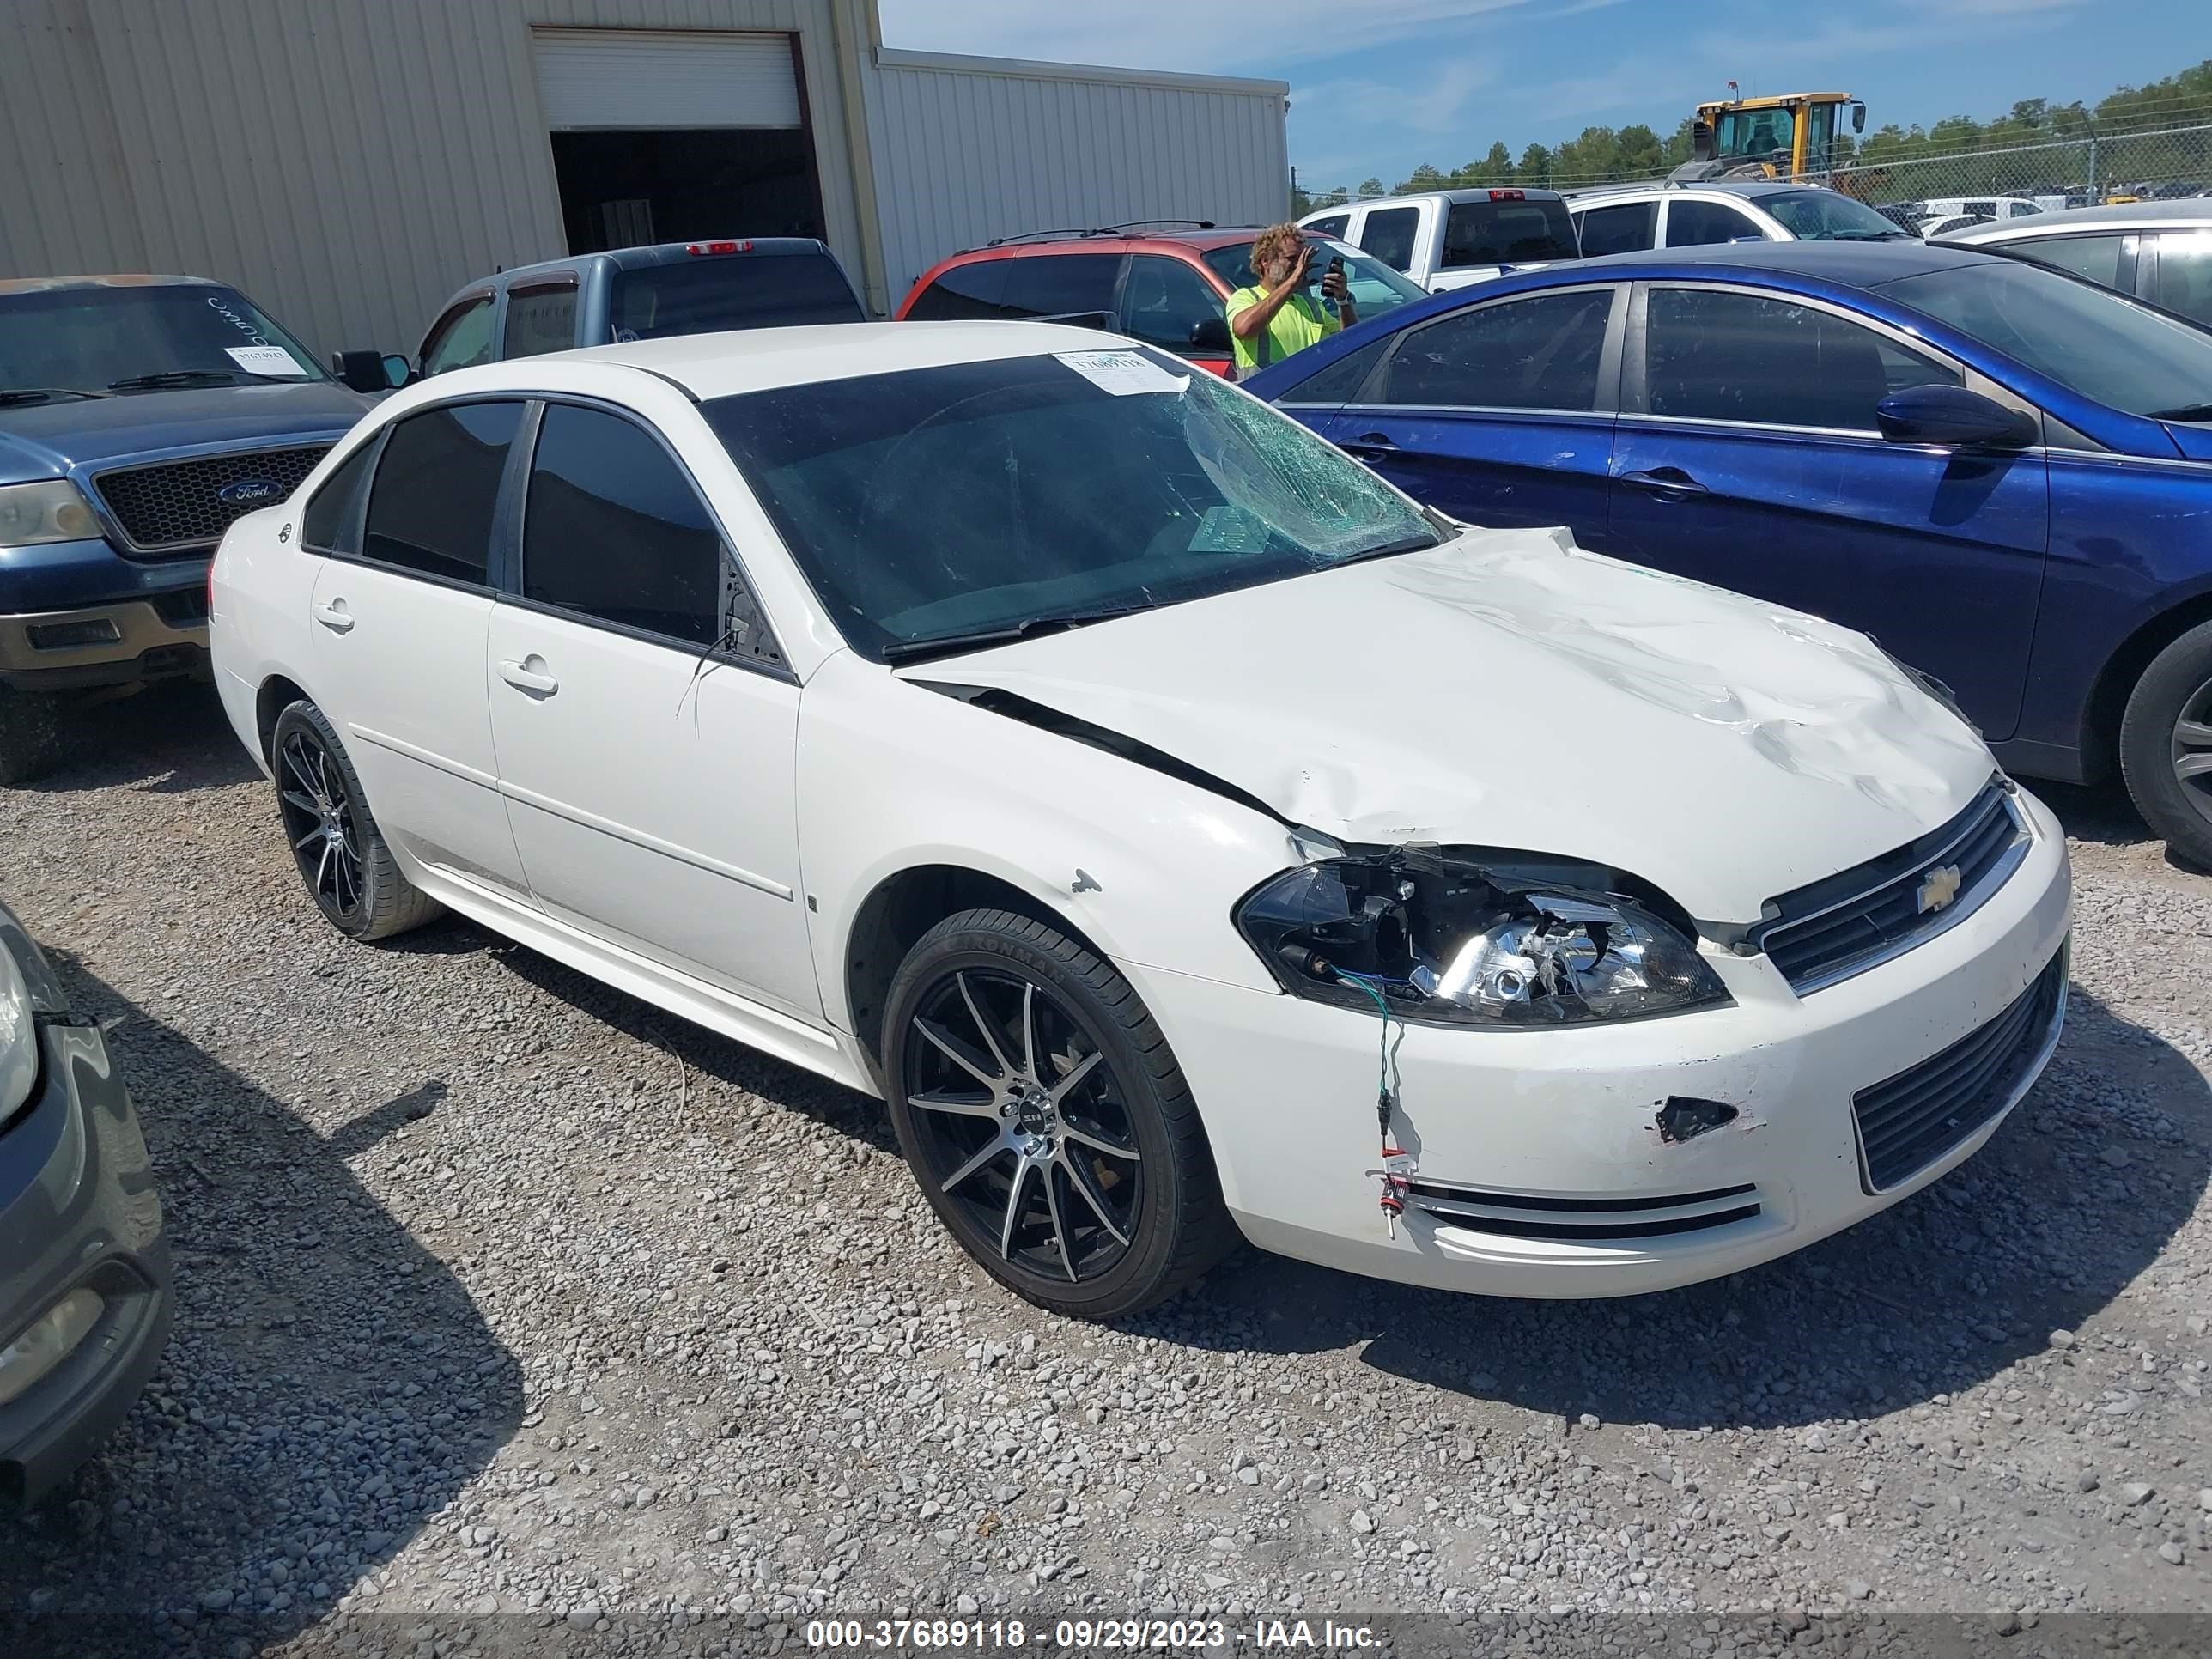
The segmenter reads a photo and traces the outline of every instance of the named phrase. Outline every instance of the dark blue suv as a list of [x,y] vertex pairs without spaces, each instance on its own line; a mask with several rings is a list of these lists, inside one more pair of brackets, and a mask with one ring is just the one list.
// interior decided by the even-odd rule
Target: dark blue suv
[[2046,267],[1966,249],[1913,243],[1729,245],[1592,259],[1435,297],[1322,343],[1246,383],[1425,502],[1478,526],[1569,526],[1582,546],[1814,612],[1874,635],[1894,656],[1946,682],[2008,769],[2078,782],[2120,769],[2143,817],[2184,857],[2212,866],[2212,331]]
[[0,281],[0,785],[25,781],[58,758],[70,700],[207,672],[205,585],[211,553],[223,532],[241,514],[280,502],[368,406],[366,398],[332,382],[306,349],[233,288],[191,276],[107,276]]

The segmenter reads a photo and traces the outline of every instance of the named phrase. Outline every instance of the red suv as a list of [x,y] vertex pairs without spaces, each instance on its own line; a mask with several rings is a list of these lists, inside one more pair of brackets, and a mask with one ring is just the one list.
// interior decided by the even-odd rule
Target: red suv
[[[895,313],[900,320],[1041,319],[1089,322],[1176,354],[1217,374],[1229,376],[1233,356],[1223,307],[1232,291],[1255,283],[1249,258],[1256,228],[1222,228],[1191,222],[1149,222],[1088,231],[1050,232],[1006,239],[951,255],[920,278]],[[1310,280],[1316,287],[1331,257],[1342,259],[1358,318],[1363,320],[1425,294],[1419,286],[1348,244],[1308,232],[1326,255],[1312,261]],[[1161,232],[1146,225],[1194,223],[1191,229]]]

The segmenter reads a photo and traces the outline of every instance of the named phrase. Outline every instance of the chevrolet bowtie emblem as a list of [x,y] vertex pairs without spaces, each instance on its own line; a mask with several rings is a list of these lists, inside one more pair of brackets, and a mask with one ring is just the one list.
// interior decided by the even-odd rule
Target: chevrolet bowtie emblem
[[1929,871],[1923,878],[1917,891],[1917,912],[1923,915],[1940,910],[1952,902],[1959,891],[1963,878],[1958,865],[1947,865]]

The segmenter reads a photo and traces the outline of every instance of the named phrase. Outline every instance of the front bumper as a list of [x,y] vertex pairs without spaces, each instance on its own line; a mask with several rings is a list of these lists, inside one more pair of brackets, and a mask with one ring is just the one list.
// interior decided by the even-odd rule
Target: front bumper
[[[2055,1043],[2064,999],[2042,1009],[2004,1072],[2002,1107],[1884,1191],[1868,1190],[1852,1097],[1940,1054],[2014,1007],[2065,948],[2071,890],[2063,831],[2045,806],[2022,794],[2032,838],[2021,866],[1971,916],[1902,956],[1801,1000],[1768,960],[1707,953],[1735,1006],[1644,1022],[1540,1031],[1410,1027],[1397,1055],[1402,1084],[1395,1138],[1417,1160],[1416,1190],[1392,1237],[1378,1205],[1378,1021],[1344,1009],[1123,963],[1171,1043],[1201,1109],[1230,1209],[1252,1243],[1293,1257],[1410,1284],[1512,1297],[1604,1297],[1656,1291],[1732,1273],[1813,1243],[1922,1188],[1979,1149],[2038,1073]],[[1696,1115],[1662,1114],[1670,1101],[1717,1102],[1737,1109],[1726,1126],[1691,1134]]]
[[[33,1102],[0,1129],[0,1349],[5,1348],[76,1288],[89,1288],[103,1298],[98,1320],[59,1364],[0,1408],[0,1515],[38,1502],[121,1422],[160,1360],[173,1314],[169,1252],[150,1163],[133,1106],[96,1025],[48,1018],[41,1027],[42,1073]],[[0,948],[9,948],[12,929],[0,926]]]
[[204,605],[131,600],[52,612],[0,615],[0,683],[24,691],[55,690],[209,674],[208,634]]

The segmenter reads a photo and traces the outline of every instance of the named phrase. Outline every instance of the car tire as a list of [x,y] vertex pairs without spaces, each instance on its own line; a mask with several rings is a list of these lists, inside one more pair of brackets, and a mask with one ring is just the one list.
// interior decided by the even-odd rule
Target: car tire
[[2151,661],[2129,697],[2120,729],[2119,750],[2122,769],[2130,795],[2154,832],[2164,838],[2173,853],[2199,867],[2212,869],[2212,621],[2179,635]]
[[986,1271],[1019,1296],[1054,1312],[1097,1321],[1122,1318],[1175,1296],[1204,1274],[1237,1241],[1198,1111],[1165,1038],[1127,981],[1109,962],[1044,922],[1001,909],[972,909],[942,920],[916,943],[896,972],[888,996],[883,1057],[890,1112],[902,1152],[939,1218]]
[[56,697],[0,686],[0,787],[10,787],[31,781],[52,769],[63,754],[61,706]]
[[331,724],[313,703],[298,700],[281,712],[271,737],[271,759],[284,834],[309,895],[331,925],[351,938],[368,942],[388,939],[432,921],[443,908],[406,878],[369,811],[361,781]]

